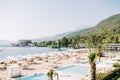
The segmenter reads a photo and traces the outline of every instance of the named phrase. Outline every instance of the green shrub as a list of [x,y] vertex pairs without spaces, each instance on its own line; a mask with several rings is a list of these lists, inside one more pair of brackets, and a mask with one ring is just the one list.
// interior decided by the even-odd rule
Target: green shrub
[[115,67],[120,67],[120,63],[116,63],[112,66]]
[[108,73],[97,73],[96,78],[96,80],[102,80],[107,76],[110,74]]
[[116,60],[120,62],[120,59]]
[[106,73],[97,73],[96,78],[96,80],[117,80],[120,76],[120,68],[116,69],[114,71]]

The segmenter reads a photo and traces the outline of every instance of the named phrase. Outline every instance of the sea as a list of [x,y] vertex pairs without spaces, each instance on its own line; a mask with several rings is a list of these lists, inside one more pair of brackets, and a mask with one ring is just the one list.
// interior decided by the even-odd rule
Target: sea
[[[39,54],[46,54],[50,52],[54,52],[53,53],[60,51],[58,49],[54,49],[47,47],[0,47],[0,59],[3,59],[7,57],[12,57],[25,56]],[[64,49],[65,51],[69,51],[69,49]]]

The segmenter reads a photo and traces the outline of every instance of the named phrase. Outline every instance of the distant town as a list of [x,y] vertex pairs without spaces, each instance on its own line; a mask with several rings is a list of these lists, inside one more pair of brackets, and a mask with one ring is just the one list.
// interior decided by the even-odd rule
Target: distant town
[[12,43],[12,46],[17,47],[15,46],[19,47],[23,47],[27,46],[32,47],[36,45],[32,43],[32,40],[20,40],[14,43]]

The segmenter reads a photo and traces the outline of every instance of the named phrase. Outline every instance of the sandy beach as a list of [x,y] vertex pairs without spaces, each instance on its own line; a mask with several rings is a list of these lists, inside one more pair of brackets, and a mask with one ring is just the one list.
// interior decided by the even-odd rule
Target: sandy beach
[[[22,76],[30,75],[34,74],[33,75],[37,73],[44,73],[46,74],[49,70],[49,69],[53,68],[54,69],[67,66],[72,65],[80,65],[85,66],[84,64],[80,64],[81,62],[85,62],[89,60],[88,59],[87,57],[89,53],[89,49],[77,49],[77,50],[66,52],[62,52],[58,54],[52,55],[45,55],[41,57],[42,56],[35,56],[32,58],[28,58],[21,60],[17,61],[13,61],[6,64],[7,63],[1,63],[1,65],[3,65],[7,68],[7,66],[14,65],[22,66],[21,67],[21,72]],[[7,69],[1,69],[0,70],[0,78],[4,80],[7,76]],[[65,75],[67,74],[74,75],[76,76],[77,74],[70,73],[66,73]],[[101,58],[101,61],[105,61],[107,59],[105,58]],[[60,75],[63,72],[59,72]],[[88,77],[87,75],[86,80]],[[78,80],[80,78],[79,76]],[[89,66],[88,64],[87,66]],[[81,78],[83,78],[82,76]]]
[[[43,56],[45,57],[37,56],[33,58],[29,58],[24,60],[16,61],[13,60],[12,62],[4,63],[1,62],[1,65],[5,66],[6,63],[6,67],[10,65],[17,65],[21,66],[21,69],[22,75],[28,75],[43,72],[41,73],[45,73],[51,68],[55,68],[62,67],[78,63],[82,62],[87,60],[88,51],[89,51],[88,49],[84,50],[84,49],[82,50],[78,50],[72,51],[65,53],[61,53],[50,56],[48,55]],[[6,69],[1,69],[0,72],[0,76],[5,77],[7,73]]]

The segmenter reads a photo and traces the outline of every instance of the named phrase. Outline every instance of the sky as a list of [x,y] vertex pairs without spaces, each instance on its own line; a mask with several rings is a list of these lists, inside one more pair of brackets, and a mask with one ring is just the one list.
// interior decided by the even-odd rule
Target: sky
[[20,39],[31,39],[43,37],[54,36],[54,35],[66,32],[73,31],[77,29],[82,29],[93,26],[97,25],[100,21],[110,16],[120,13],[120,0],[0,0],[0,40],[5,40],[16,41]]

